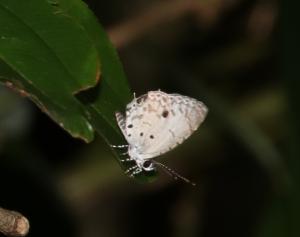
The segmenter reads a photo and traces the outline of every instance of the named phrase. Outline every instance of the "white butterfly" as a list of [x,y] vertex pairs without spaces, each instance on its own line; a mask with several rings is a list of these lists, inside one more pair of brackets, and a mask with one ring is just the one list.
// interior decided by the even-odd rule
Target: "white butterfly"
[[128,169],[125,173],[130,173],[130,176],[133,177],[143,171],[148,172],[154,171],[157,164],[164,169],[175,178],[180,178],[191,183],[189,180],[181,176],[174,171],[162,164],[152,159],[169,151],[180,144],[194,132],[204,120],[208,111],[207,107],[201,102],[195,99],[177,94],[169,94],[159,91],[151,91],[135,99],[126,106],[126,116],[119,112],[115,114],[119,126],[129,145],[113,146],[119,148],[129,147],[125,154],[129,154],[129,158],[122,161],[134,161],[135,165]]

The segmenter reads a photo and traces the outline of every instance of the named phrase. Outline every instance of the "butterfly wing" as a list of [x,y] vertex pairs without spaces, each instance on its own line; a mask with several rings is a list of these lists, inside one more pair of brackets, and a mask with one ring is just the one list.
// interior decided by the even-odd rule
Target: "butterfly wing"
[[169,94],[159,91],[151,91],[146,94],[134,100],[127,106],[125,131],[126,135],[124,134],[129,144],[136,147],[139,157],[143,159],[149,159],[162,154],[172,149],[190,136],[199,126],[203,121],[207,112],[207,108],[203,103],[192,98],[175,94]]
[[126,137],[126,122],[125,117],[122,113],[118,112],[116,112],[115,115],[118,125],[124,136]]

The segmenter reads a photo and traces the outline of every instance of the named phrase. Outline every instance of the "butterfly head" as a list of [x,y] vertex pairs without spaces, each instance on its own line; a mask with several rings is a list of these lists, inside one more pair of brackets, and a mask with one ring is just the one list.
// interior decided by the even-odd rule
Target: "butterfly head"
[[150,160],[146,160],[136,159],[129,158],[130,161],[134,161],[136,164],[127,169],[128,170],[124,173],[130,174],[131,177],[134,177],[139,174],[143,172],[148,173],[153,173],[151,172],[156,171],[156,167],[154,163]]
[[137,170],[140,170],[140,172],[144,171],[147,172],[151,172],[156,170],[156,166],[155,165],[151,160],[147,159],[134,159],[134,162],[135,160]]

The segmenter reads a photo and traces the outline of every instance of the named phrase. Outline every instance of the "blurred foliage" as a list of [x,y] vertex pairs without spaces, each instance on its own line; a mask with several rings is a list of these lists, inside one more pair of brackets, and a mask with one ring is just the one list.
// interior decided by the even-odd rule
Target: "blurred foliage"
[[[131,87],[138,95],[152,89],[157,89],[189,95],[201,100],[209,106],[210,112],[202,127],[184,144],[162,157],[164,163],[197,183],[196,189],[162,174],[155,183],[140,184],[128,179],[113,159],[110,150],[100,137],[88,145],[73,139],[25,99],[8,94],[4,88],[0,91],[0,173],[3,183],[0,198],[0,206],[24,212],[32,223],[32,230],[28,236],[172,236],[176,237],[187,236],[257,236],[261,237],[299,236],[299,148],[299,87],[298,76],[299,34],[288,21],[282,21],[283,31],[279,27],[280,17],[293,20],[298,8],[286,2],[282,13],[278,2],[273,0],[195,1],[160,0],[104,1],[88,0],[87,3],[116,44]],[[284,37],[284,55],[280,54],[278,40],[282,33]],[[7,125],[7,121],[14,125]]]

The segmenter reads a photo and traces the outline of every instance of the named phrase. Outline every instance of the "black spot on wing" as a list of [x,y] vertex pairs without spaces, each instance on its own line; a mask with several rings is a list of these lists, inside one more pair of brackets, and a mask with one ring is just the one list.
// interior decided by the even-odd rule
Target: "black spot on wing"
[[167,118],[169,114],[169,111],[165,110],[164,110],[162,114],[162,117]]

